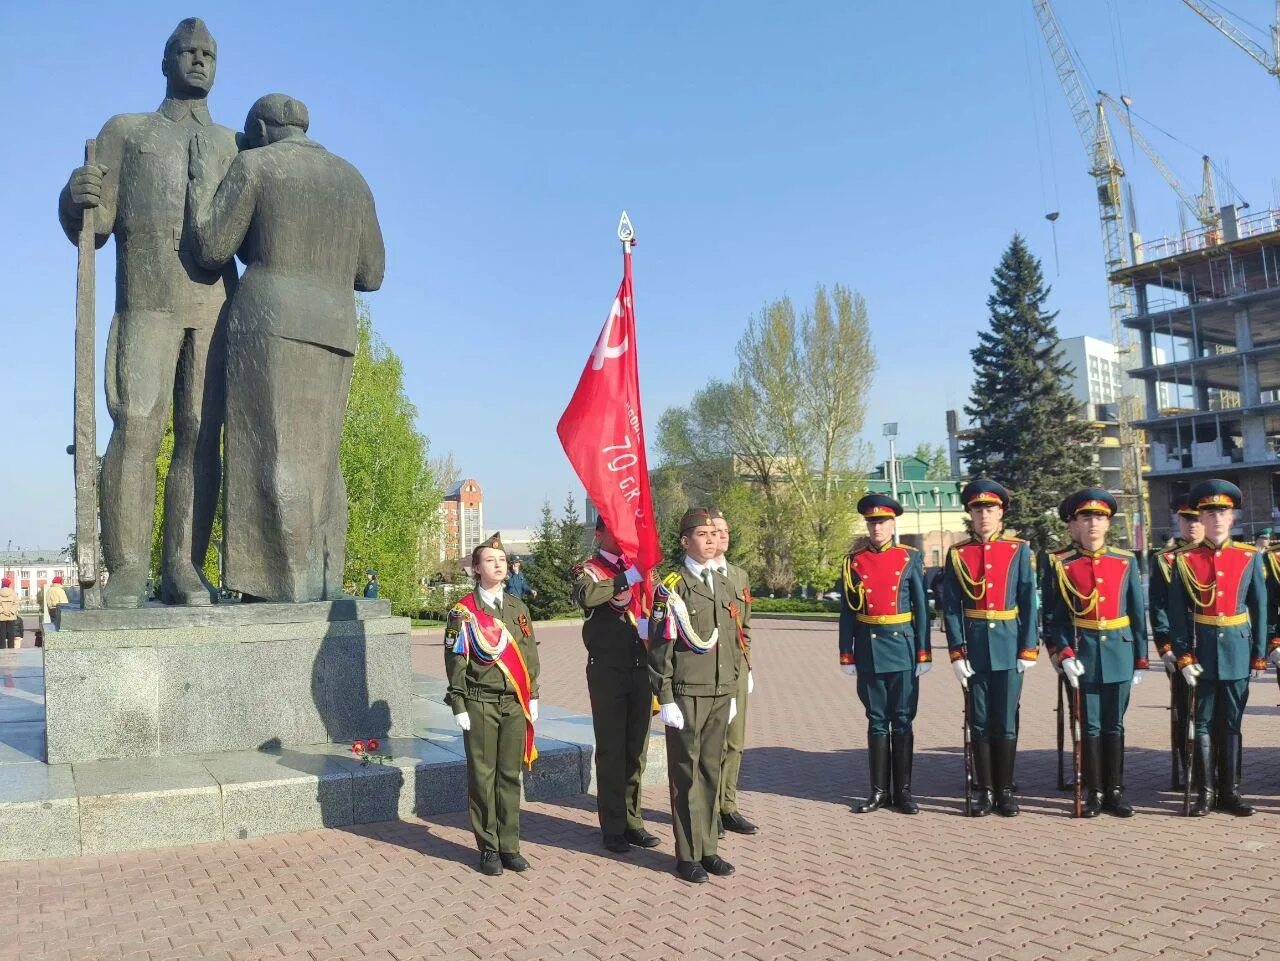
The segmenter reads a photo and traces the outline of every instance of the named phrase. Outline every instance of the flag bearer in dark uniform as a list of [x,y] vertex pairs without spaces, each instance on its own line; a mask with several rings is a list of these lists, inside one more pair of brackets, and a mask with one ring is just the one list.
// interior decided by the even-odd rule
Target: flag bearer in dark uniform
[[1268,613],[1267,614],[1268,660],[1280,675],[1280,544],[1272,544],[1263,555],[1264,580],[1266,585]]
[[[1261,556],[1253,545],[1232,541],[1230,534],[1235,512],[1243,500],[1238,486],[1218,479],[1198,483],[1190,492],[1190,503],[1199,510],[1204,529],[1204,541],[1175,553],[1168,611],[1170,635],[1177,666],[1188,684],[1195,687],[1195,745],[1191,775],[1197,798],[1189,813],[1202,817],[1215,807],[1241,817],[1254,813],[1238,792],[1240,731],[1251,671],[1260,673],[1266,667],[1266,593]],[[1217,772],[1217,797],[1209,782]]]
[[952,666],[959,682],[971,692],[971,734],[976,788],[972,812],[974,816],[988,816],[994,809],[1004,816],[1017,816],[1019,809],[1013,788],[1018,729],[1018,708],[1024,672],[1036,664],[1038,644],[1038,602],[1031,550],[1026,541],[1003,533],[1003,518],[1010,500],[1008,490],[991,479],[976,479],[961,491],[974,535],[949,549],[944,567],[943,596],[944,621]]
[[594,555],[574,570],[573,600],[584,610],[582,637],[588,653],[586,673],[595,739],[596,790],[598,813],[605,848],[615,853],[627,853],[633,845],[646,848],[656,846],[660,839],[645,829],[641,809],[641,783],[647,755],[652,700],[645,644],[639,633],[633,608],[633,592],[643,575],[622,556],[617,542],[601,519],[596,522],[595,535],[598,548]]
[[[1171,688],[1171,750],[1175,759],[1175,774],[1170,788],[1180,790],[1183,786],[1176,772],[1182,769],[1189,721],[1187,714],[1189,700],[1187,683],[1177,667],[1169,632],[1169,605],[1175,558],[1178,551],[1197,544],[1203,539],[1204,533],[1198,510],[1191,506],[1188,494],[1180,494],[1173,499],[1173,508],[1177,515],[1178,534],[1157,556],[1151,572],[1148,596],[1148,607],[1151,629],[1156,649],[1164,664]],[[1188,775],[1184,769],[1182,776]]]
[[1140,683],[1148,666],[1147,637],[1140,570],[1134,553],[1106,545],[1105,539],[1118,504],[1110,493],[1100,488],[1085,488],[1064,500],[1063,512],[1073,517],[1077,546],[1064,554],[1055,554],[1050,561],[1050,587],[1046,589],[1047,615],[1046,648],[1055,656],[1068,683],[1081,689],[1083,775],[1085,790],[1082,817],[1095,817],[1103,810],[1120,817],[1132,817],[1133,809],[1124,795],[1124,715],[1128,707],[1131,685]]
[[749,698],[754,689],[753,673],[750,668],[750,607],[752,602],[747,571],[728,562],[726,555],[730,545],[730,530],[727,520],[719,510],[712,508],[710,512],[719,540],[719,553],[714,563],[729,583],[734,596],[731,611],[743,660],[738,680],[736,717],[727,727],[725,751],[721,776],[719,837],[727,830],[746,835],[756,834],[759,828],[739,812],[737,805],[737,789],[746,737],[746,720]]
[[649,665],[652,684],[660,704],[660,718],[666,726],[669,779],[678,876],[694,884],[708,881],[708,874],[727,877],[735,868],[717,854],[718,801],[726,730],[736,715],[736,691],[742,658],[731,610],[734,599],[729,583],[712,565],[719,551],[719,538],[707,509],[689,509],[680,520],[680,541],[685,553],[685,562],[656,588],[649,626]]
[[918,706],[919,678],[931,668],[928,609],[921,554],[912,547],[895,544],[896,518],[904,511],[897,499],[881,494],[867,494],[856,507],[865,520],[869,535],[844,560],[838,655],[843,672],[857,679],[857,689],[868,719],[868,756],[871,788],[868,800],[853,807],[856,813],[872,812],[891,804],[904,814],[916,814],[919,808],[912,796],[913,723]]
[[521,765],[531,766],[535,757],[533,726],[538,716],[538,654],[528,609],[518,598],[503,593],[502,585],[507,575],[506,554],[496,534],[473,550],[471,561],[478,585],[451,610],[445,633],[445,664],[448,681],[447,698],[458,727],[463,731],[467,764],[470,821],[481,853],[480,870],[487,875],[502,875],[504,867],[519,872],[530,867],[519,851],[519,809],[521,790]]

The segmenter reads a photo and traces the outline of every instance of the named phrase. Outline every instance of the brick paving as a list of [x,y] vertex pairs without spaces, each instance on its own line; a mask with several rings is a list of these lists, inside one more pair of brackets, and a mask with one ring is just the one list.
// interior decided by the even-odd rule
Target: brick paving
[[[943,652],[922,693],[915,782],[922,815],[852,815],[848,804],[865,792],[864,723],[852,681],[837,671],[831,623],[759,621],[754,645],[757,679],[743,777],[742,809],[763,829],[755,838],[728,837],[721,852],[739,868],[736,877],[693,887],[676,879],[664,790],[645,793],[649,824],[664,838],[662,847],[619,859],[600,848],[591,797],[525,806],[522,847],[534,870],[490,880],[478,874],[465,815],[110,856],[0,865],[0,961],[347,959],[607,959],[786,958],[1127,959],[1272,958],[1280,956],[1280,925],[1268,925],[1280,890],[1280,699],[1273,675],[1254,683],[1246,724],[1246,786],[1260,813],[1249,821],[1217,815],[1191,822],[1177,817],[1181,796],[1168,791],[1167,684],[1158,671],[1137,688],[1130,712],[1129,788],[1140,815],[1132,819],[1072,820],[1067,796],[1055,791],[1054,678],[1045,662],[1032,671],[1024,692],[1018,778],[1025,801],[1023,817],[974,820],[961,817],[960,697]],[[582,648],[573,624],[540,627],[545,703],[587,709]],[[438,631],[416,637],[415,670],[440,674]]]

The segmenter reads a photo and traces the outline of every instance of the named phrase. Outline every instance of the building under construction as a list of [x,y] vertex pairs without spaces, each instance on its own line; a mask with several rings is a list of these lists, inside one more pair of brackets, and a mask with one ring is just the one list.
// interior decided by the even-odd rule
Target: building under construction
[[1125,292],[1133,310],[1122,322],[1139,335],[1141,363],[1129,373],[1144,384],[1144,413],[1134,424],[1147,438],[1152,541],[1158,544],[1173,529],[1170,500],[1202,479],[1219,476],[1239,485],[1246,501],[1238,517],[1237,536],[1252,539],[1258,531],[1280,525],[1280,297],[1280,210],[1249,215],[1229,205],[1213,227],[1143,244],[1135,248],[1133,262],[1111,273],[1113,288]]

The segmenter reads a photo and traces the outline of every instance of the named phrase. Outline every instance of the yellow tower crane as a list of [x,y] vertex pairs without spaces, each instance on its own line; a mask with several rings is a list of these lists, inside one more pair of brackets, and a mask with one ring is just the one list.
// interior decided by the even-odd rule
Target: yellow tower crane
[[1274,22],[1269,28],[1272,50],[1268,51],[1248,35],[1224,14],[1213,9],[1219,5],[1198,0],[1183,0],[1184,4],[1197,14],[1258,63],[1273,77],[1280,79],[1280,0],[1276,0]]

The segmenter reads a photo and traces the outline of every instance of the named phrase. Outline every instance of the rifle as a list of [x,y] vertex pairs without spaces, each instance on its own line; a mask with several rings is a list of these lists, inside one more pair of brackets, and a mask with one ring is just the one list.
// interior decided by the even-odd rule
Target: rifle
[[[1186,772],[1185,784],[1183,794],[1183,816],[1190,816],[1191,804],[1192,779],[1191,774],[1195,744],[1196,685],[1187,684],[1187,711],[1184,750],[1184,768]],[[1206,781],[1212,776],[1212,772],[1204,771],[1202,775]]]
[[1058,678],[1057,705],[1055,709],[1056,717],[1057,771],[1058,790],[1067,790],[1069,786],[1065,781],[1064,772],[1064,760],[1066,717],[1066,709],[1064,705],[1064,689],[1068,686],[1065,677],[1060,674]]
[[1179,676],[1176,671],[1169,675],[1170,695],[1171,773],[1171,790],[1175,791],[1183,788],[1182,778],[1190,775],[1189,771],[1183,767],[1184,755],[1183,733],[1180,729],[1180,715],[1181,707],[1179,703],[1177,680]]
[[[81,592],[81,607],[85,609],[101,607],[101,593],[97,585],[100,567],[98,556],[98,479],[95,384],[94,379],[95,349],[95,215],[93,207],[82,210],[82,223],[78,239],[75,343],[74,400],[74,441],[71,451],[74,458],[77,574]],[[91,139],[85,143],[85,165],[94,163],[95,141]]]
[[974,767],[973,750],[970,727],[971,721],[971,695],[967,683],[962,686],[963,712],[963,744],[965,768],[965,816],[972,816],[973,806],[974,774]]
[[1081,716],[1080,689],[1078,685],[1072,688],[1071,697],[1071,729],[1073,760],[1074,802],[1073,811],[1076,818],[1082,817],[1083,794],[1082,765],[1082,744],[1080,734],[1080,720]]

